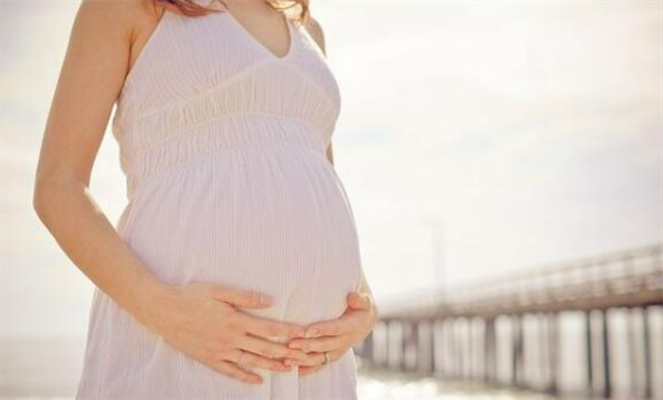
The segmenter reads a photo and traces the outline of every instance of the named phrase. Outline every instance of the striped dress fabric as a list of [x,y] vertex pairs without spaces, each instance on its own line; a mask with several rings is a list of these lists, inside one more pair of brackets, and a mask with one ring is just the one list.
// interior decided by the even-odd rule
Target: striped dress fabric
[[[199,281],[214,282],[267,293],[275,299],[272,307],[245,311],[257,316],[303,324],[338,318],[346,309],[346,294],[359,286],[361,275],[359,248],[355,222],[345,189],[325,153],[340,112],[339,87],[323,53],[304,26],[285,14],[290,40],[286,56],[274,55],[227,11],[199,17],[189,17],[167,10],[125,80],[112,121],[113,135],[119,144],[121,169],[127,177],[127,205],[115,226],[121,237],[151,271],[166,283],[176,285]],[[97,287],[91,305],[83,370],[76,399],[356,399],[356,360],[352,349],[317,372],[299,377],[297,367],[288,372],[252,369],[265,379],[261,384],[246,383],[230,377],[184,355],[133,318]]]

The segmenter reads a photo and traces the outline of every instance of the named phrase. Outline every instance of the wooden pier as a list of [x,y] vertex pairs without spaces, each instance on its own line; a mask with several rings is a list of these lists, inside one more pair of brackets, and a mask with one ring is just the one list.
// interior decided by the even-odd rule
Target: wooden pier
[[[444,378],[480,380],[490,383],[500,383],[561,396],[572,395],[591,398],[616,398],[613,388],[615,378],[613,352],[616,339],[609,324],[615,311],[626,315],[627,339],[623,345],[628,349],[629,387],[627,398],[653,399],[663,397],[663,393],[655,392],[655,382],[661,381],[653,365],[652,350],[663,348],[663,335],[652,335],[651,313],[663,311],[663,243],[534,269],[527,273],[501,275],[450,290],[413,294],[380,305],[380,320],[373,331],[355,351],[368,367],[425,372]],[[583,317],[582,332],[573,339],[580,342],[584,388],[581,393],[565,393],[559,381],[561,367],[560,330],[560,316],[569,312]]]

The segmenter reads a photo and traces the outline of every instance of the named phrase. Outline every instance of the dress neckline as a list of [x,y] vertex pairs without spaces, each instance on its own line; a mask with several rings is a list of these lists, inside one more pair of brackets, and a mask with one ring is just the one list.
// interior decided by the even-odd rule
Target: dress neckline
[[[289,38],[289,47],[287,53],[282,56],[276,55],[259,41],[229,12],[227,10],[219,12],[219,14],[229,14],[225,16],[220,16],[227,18],[247,41],[252,42],[252,46],[256,48],[271,60],[278,62],[285,62],[292,58],[297,50],[299,39],[297,36],[298,29],[294,27],[291,19],[284,15]],[[139,70],[145,67],[142,64],[146,63],[150,52],[155,51],[156,41],[166,28],[168,18],[176,18],[178,15],[167,8],[165,8],[156,26],[144,45],[125,78],[120,98],[133,86],[138,74],[142,71]],[[218,17],[211,13],[208,17]]]
[[292,54],[296,45],[295,29],[293,29],[291,20],[285,14],[283,16],[287,30],[288,42],[288,47],[286,53],[280,56],[276,54],[254,36],[232,13],[226,10],[222,13],[227,14],[227,18],[234,24],[245,38],[253,44],[253,45],[271,58],[277,61],[286,61]]

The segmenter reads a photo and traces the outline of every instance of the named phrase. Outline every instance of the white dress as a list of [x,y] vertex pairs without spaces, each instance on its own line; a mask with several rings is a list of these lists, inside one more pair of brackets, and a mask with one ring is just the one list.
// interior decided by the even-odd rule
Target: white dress
[[[116,226],[121,237],[149,269],[170,285],[205,280],[263,292],[274,297],[274,306],[245,312],[278,320],[305,324],[339,317],[345,311],[347,294],[360,284],[360,257],[355,222],[344,187],[325,154],[340,111],[339,87],[319,47],[303,26],[288,18],[290,49],[286,56],[278,58],[226,11],[199,17],[187,17],[167,10],[126,80],[112,122],[113,134],[120,146],[121,167],[127,178],[128,203]],[[356,363],[352,349],[314,374],[299,377],[297,367],[288,372],[253,369],[265,379],[261,385],[243,382],[214,370],[180,352],[138,322],[107,295],[96,288],[91,308],[83,370],[76,399],[356,399]]]

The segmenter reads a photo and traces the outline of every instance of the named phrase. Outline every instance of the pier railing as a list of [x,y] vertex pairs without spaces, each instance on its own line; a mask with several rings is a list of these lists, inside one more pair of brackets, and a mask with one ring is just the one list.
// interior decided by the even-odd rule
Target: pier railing
[[[508,359],[508,385],[543,391],[551,394],[578,395],[607,398],[614,397],[615,368],[614,341],[623,339],[612,333],[609,322],[611,313],[618,309],[628,313],[629,334],[623,347],[628,349],[627,361],[630,384],[626,398],[663,398],[663,386],[656,377],[654,350],[663,348],[663,337],[659,334],[651,335],[652,311],[663,317],[663,244],[655,244],[587,258],[500,275],[453,288],[441,288],[404,295],[380,304],[380,321],[374,330],[355,351],[370,367],[423,371],[439,376],[505,383],[503,362],[498,369],[498,359]],[[584,365],[579,367],[587,380],[582,393],[565,393],[559,382],[562,363],[560,348],[560,314],[571,311],[584,317],[585,331],[576,338],[584,346]],[[503,345],[505,338],[509,344],[505,355]]]
[[432,292],[407,294],[389,302],[380,305],[381,315],[384,319],[395,318],[415,319],[436,316],[494,316],[503,314],[600,309],[615,307],[634,307],[663,303],[663,245],[658,244],[533,269],[523,272],[512,272],[449,289],[441,288]]

